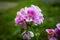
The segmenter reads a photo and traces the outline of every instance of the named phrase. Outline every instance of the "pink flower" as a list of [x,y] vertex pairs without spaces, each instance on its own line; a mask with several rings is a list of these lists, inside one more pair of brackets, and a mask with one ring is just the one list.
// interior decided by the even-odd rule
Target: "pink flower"
[[33,8],[35,14],[33,18],[32,16],[32,19],[35,25],[37,25],[43,23],[44,17],[43,19],[43,14],[41,13],[41,9],[37,6],[31,5],[31,8]]
[[35,26],[36,25],[43,23],[44,18],[42,12],[41,14],[41,10],[38,6],[32,5],[30,6],[32,7],[26,7],[21,9],[21,10],[17,12],[17,17],[19,14],[19,17],[15,18],[15,23],[17,24],[21,24],[21,21],[24,20],[26,22],[32,22],[30,21],[34,22]]
[[26,24],[22,17],[18,15],[15,19],[16,26],[20,24],[21,25],[22,25],[25,30],[26,28]]
[[27,8],[27,13],[28,11],[29,18],[31,18],[31,19],[34,23],[36,25],[43,23],[44,18],[42,12],[41,14],[41,9],[37,6],[31,5],[31,7]]
[[16,25],[24,23],[23,22],[23,20],[21,16],[17,16],[15,19],[15,21]]
[[49,34],[51,34],[55,31],[52,29],[46,29],[46,32]]

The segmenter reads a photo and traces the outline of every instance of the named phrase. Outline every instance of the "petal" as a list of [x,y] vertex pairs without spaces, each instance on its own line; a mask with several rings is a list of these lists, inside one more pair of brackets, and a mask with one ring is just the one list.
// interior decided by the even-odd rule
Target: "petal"
[[41,13],[41,9],[37,6],[31,5],[31,7],[35,12],[36,13]]
[[33,16],[31,17],[35,16],[35,12],[34,11],[29,9],[28,11],[28,15]]
[[34,33],[32,31],[28,31],[30,32],[30,36],[33,37],[34,37]]

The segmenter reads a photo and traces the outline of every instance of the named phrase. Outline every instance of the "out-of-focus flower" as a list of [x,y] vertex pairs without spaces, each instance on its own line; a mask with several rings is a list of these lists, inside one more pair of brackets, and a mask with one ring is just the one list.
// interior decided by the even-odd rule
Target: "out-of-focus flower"
[[54,36],[54,29],[46,29],[46,31],[48,34],[48,39],[51,40],[57,40]]
[[18,15],[15,19],[16,26],[20,24],[21,25],[22,25],[25,30],[26,28],[26,24],[22,17]]
[[30,40],[33,36],[34,38],[34,36],[33,32],[29,31],[28,32],[24,32],[22,33],[23,39]]
[[15,21],[16,25],[21,24],[24,22],[23,18],[21,16],[17,16],[15,19]]
[[50,34],[54,33],[54,30],[52,29],[46,29],[46,31],[49,35]]
[[60,23],[59,23],[56,25],[59,30],[60,30]]
[[57,40],[55,37],[51,37],[49,40]]
[[41,13],[41,9],[37,6],[31,5],[31,9],[33,9],[34,16],[32,16],[32,19],[35,25],[37,25],[43,23],[44,17],[43,19],[43,14]]
[[60,37],[60,23],[56,25],[58,27],[55,29],[55,33],[57,37]]
[[[41,14],[41,10],[38,6],[32,5],[30,6],[32,7],[27,7],[23,8],[19,11],[17,12],[17,16],[20,15],[23,20],[27,22],[32,22],[30,21],[34,22],[35,26],[36,25],[43,23],[44,18],[42,12]],[[17,18],[16,20],[18,20]],[[18,25],[18,22],[17,23]],[[20,22],[19,21],[19,23],[20,23]]]

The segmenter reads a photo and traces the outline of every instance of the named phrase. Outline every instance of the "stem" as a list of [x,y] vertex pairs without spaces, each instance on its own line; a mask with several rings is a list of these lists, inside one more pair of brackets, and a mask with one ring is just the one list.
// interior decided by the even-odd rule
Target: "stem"
[[28,31],[28,25],[26,21],[25,20],[26,26],[26,34]]

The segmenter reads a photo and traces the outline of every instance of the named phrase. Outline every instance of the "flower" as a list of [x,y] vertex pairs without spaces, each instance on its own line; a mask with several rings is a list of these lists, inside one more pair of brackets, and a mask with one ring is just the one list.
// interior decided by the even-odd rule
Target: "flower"
[[21,16],[17,16],[15,19],[15,21],[16,25],[21,24],[24,22],[23,18]]
[[57,40],[54,36],[54,29],[46,29],[46,31],[48,34],[48,39],[51,40]]
[[59,30],[60,30],[60,23],[59,23],[56,25]]
[[51,37],[49,40],[57,40],[55,37]]
[[46,29],[46,31],[49,35],[50,34],[54,33],[54,30],[52,29]]
[[25,31],[22,33],[23,39],[28,39],[28,40],[32,38],[33,36],[34,38],[34,35],[32,31],[25,32]]
[[58,27],[56,28],[55,29],[55,33],[57,37],[60,37],[60,24],[59,22],[56,26]]
[[[43,23],[44,18],[42,12],[41,14],[41,10],[38,6],[32,5],[30,6],[32,7],[27,7],[23,8],[19,11],[17,13],[17,17],[18,15],[22,17],[21,18],[27,22],[32,22],[30,21],[34,22],[35,26],[36,25]],[[18,20],[17,18],[16,20]],[[15,21],[15,23],[16,23],[16,22]],[[17,23],[18,25],[18,22]],[[20,22],[19,23],[20,25]]]
[[[30,14],[33,16],[31,16],[32,20],[36,26],[37,25],[43,23],[44,17],[43,19],[43,14],[41,13],[41,9],[37,6],[31,5],[30,12],[31,10]],[[33,14],[32,15],[32,13],[33,13]]]
[[60,31],[57,27],[55,30],[55,35],[58,37],[60,37]]
[[18,15],[15,19],[16,26],[20,24],[22,25],[25,30],[26,28],[26,24],[22,17]]

